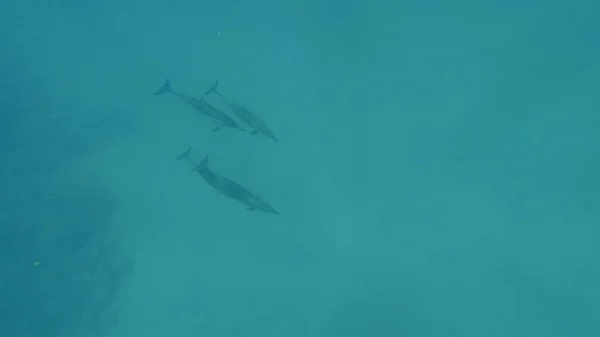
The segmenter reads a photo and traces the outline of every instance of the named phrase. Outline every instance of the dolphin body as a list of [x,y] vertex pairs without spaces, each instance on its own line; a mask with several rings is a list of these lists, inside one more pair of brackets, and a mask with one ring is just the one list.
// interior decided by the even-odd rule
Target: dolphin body
[[191,106],[202,114],[216,124],[213,132],[219,131],[221,128],[226,127],[243,130],[237,123],[235,120],[220,110],[207,103],[203,98],[198,99],[182,94],[175,92],[171,89],[171,84],[169,80],[166,80],[164,85],[159,90],[154,93],[154,95],[160,95],[164,93],[171,93],[187,104]]
[[213,86],[205,93],[205,95],[214,94],[220,97],[231,109],[233,113],[253,130],[251,134],[255,135],[260,133],[273,140],[278,141],[278,140],[273,133],[261,119],[252,112],[240,105],[234,102],[230,102],[216,90],[220,81],[217,80]]
[[186,159],[195,166],[194,171],[199,173],[201,177],[215,189],[230,198],[238,201],[248,206],[248,210],[254,211],[257,210],[278,215],[281,214],[261,199],[259,195],[253,193],[244,187],[237,183],[212,171],[208,166],[209,162],[208,155],[206,155],[202,162],[197,166],[190,157],[191,147],[190,147],[176,159],[181,160]]

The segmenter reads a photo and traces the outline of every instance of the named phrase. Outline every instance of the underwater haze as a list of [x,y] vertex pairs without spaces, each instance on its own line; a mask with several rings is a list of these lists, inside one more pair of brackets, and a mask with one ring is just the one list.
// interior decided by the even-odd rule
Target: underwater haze
[[[600,61],[600,1],[454,1],[189,1],[21,1],[0,3],[0,337],[508,337],[600,337]],[[208,90],[218,81],[218,95]]]

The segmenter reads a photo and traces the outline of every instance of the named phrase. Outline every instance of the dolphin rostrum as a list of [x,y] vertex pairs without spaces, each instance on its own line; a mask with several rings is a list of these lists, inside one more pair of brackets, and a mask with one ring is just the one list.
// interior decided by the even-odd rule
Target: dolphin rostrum
[[170,81],[167,79],[162,87],[153,94],[156,95],[160,95],[164,93],[171,93],[185,103],[191,106],[198,111],[205,117],[206,117],[216,124],[213,132],[219,131],[222,127],[226,127],[243,130],[234,119],[229,116],[222,111],[208,104],[204,98],[197,99],[184,94],[178,93],[172,90]]
[[187,147],[189,148],[181,155],[176,159],[181,160],[187,160],[195,167],[192,171],[198,172],[202,178],[218,191],[230,198],[238,201],[248,206],[248,210],[254,211],[256,210],[279,215],[280,213],[275,210],[268,204],[262,200],[260,196],[251,192],[247,189],[239,184],[231,180],[212,171],[208,166],[209,162],[208,155],[206,155],[201,163],[197,165],[190,157],[191,147]]
[[216,91],[219,83],[218,79],[215,83],[204,95],[214,94],[218,96],[222,99],[225,104],[229,106],[233,113],[253,130],[251,134],[255,135],[260,133],[278,142],[278,140],[273,133],[261,119],[252,112],[246,108],[234,102],[228,101],[222,94]]

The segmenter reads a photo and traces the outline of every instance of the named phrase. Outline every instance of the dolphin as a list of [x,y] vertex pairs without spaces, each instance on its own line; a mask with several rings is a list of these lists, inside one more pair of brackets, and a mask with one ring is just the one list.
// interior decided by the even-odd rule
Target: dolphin
[[259,195],[251,192],[247,189],[239,184],[231,180],[212,171],[208,166],[209,162],[208,155],[206,155],[201,163],[197,165],[190,157],[191,147],[187,147],[189,148],[181,155],[177,157],[177,160],[187,160],[195,167],[192,171],[198,172],[203,179],[207,182],[215,189],[230,198],[238,201],[248,206],[248,210],[254,211],[257,210],[278,215],[280,214],[267,203],[261,199]]
[[260,118],[246,108],[234,102],[228,101],[222,94],[216,91],[219,83],[218,79],[215,83],[204,95],[214,94],[220,97],[230,108],[235,115],[246,124],[254,130],[250,133],[255,135],[260,133],[273,140],[278,141],[274,134]]
[[164,93],[171,93],[187,104],[191,106],[214,123],[216,124],[213,133],[222,129],[220,128],[226,127],[243,130],[237,123],[235,120],[220,110],[207,103],[203,98],[197,99],[184,94],[178,93],[172,90],[170,81],[167,79],[162,87],[153,94],[156,95],[160,95]]

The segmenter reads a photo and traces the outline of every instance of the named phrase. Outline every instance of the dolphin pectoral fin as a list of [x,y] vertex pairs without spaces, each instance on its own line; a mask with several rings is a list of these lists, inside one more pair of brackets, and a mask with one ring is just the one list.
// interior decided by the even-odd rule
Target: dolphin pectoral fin
[[258,135],[260,132],[256,130],[253,131],[249,133],[252,135]]
[[253,208],[247,208],[247,210],[251,211],[255,211],[257,209]]
[[216,132],[222,129],[223,126],[221,125],[217,125],[212,131],[212,132]]

